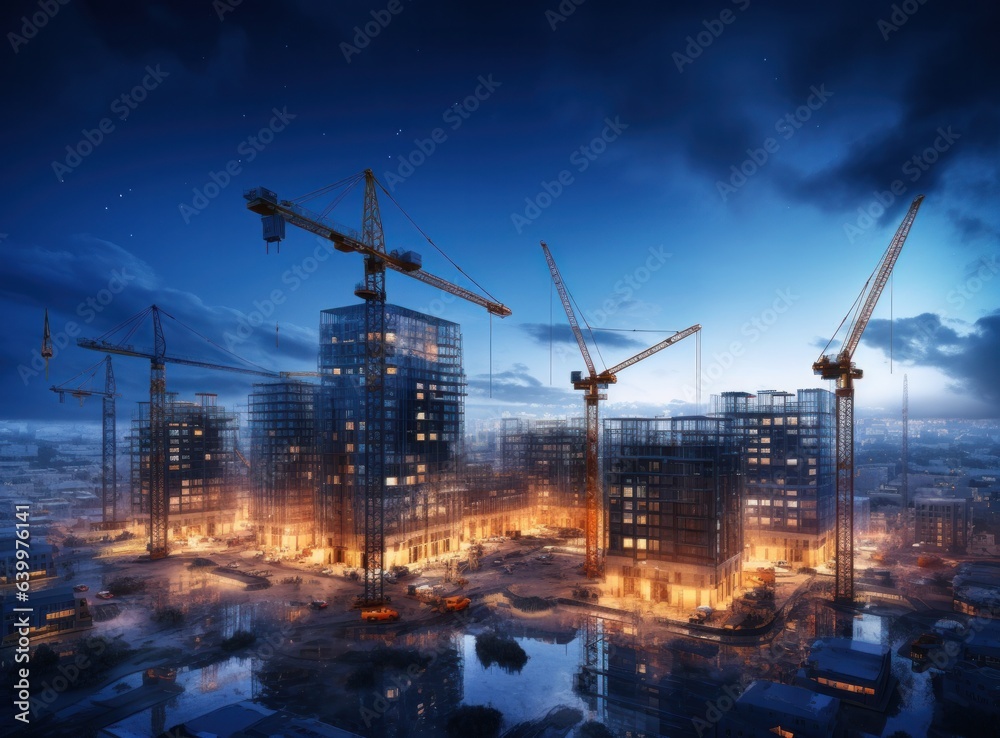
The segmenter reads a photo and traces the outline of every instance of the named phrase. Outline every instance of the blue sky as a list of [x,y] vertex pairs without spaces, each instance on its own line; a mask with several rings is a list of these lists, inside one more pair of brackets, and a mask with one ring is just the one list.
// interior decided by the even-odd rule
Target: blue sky
[[[695,2],[653,8],[651,3],[342,3],[140,4],[123,11],[79,0],[48,14],[36,3],[10,2],[0,14],[7,121],[0,300],[7,318],[0,373],[5,418],[71,419],[48,389],[102,358],[69,344],[51,362],[49,383],[37,369],[43,310],[49,310],[53,335],[97,337],[152,303],[241,356],[274,370],[314,369],[320,310],[350,303],[363,270],[359,256],[323,252],[312,236],[292,228],[279,252],[265,253],[258,217],[245,209],[242,190],[262,184],[290,200],[370,167],[421,229],[484,288],[514,311],[505,321],[442,295],[402,275],[389,274],[389,300],[463,325],[470,419],[508,412],[563,416],[581,411],[567,374],[582,367],[538,244],[545,239],[601,349],[595,360],[610,366],[677,330],[702,323],[702,398],[721,391],[820,386],[810,368],[867,279],[916,193],[927,197],[856,358],[866,375],[857,388],[861,410],[898,412],[904,371],[909,377],[912,415],[1000,417],[994,370],[1000,355],[999,75],[996,7],[973,2],[905,4],[847,2],[807,8],[795,3]],[[694,411],[696,341],[691,337],[622,373],[604,413],[678,413]],[[473,286],[382,198],[387,245],[423,252],[426,270],[467,287]],[[237,376],[168,366],[168,390],[216,392],[229,404],[245,403],[250,383]],[[148,367],[137,359],[116,360],[123,418],[146,393]],[[226,364],[225,354],[197,345],[167,321],[168,350]],[[348,226],[360,225],[361,199],[348,196],[331,215]]]

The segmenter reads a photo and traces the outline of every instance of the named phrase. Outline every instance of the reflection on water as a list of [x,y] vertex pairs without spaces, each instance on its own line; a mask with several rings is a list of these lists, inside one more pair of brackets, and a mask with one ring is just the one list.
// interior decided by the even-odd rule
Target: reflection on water
[[[524,721],[539,721],[560,705],[578,711],[584,720],[599,720],[618,735],[636,736],[694,736],[704,732],[697,723],[726,692],[736,693],[757,677],[790,684],[813,640],[847,631],[858,640],[879,644],[893,650],[893,673],[899,683],[899,698],[886,715],[871,713],[857,718],[874,736],[904,730],[915,736],[925,734],[933,716],[934,700],[929,674],[912,673],[909,662],[895,654],[909,634],[893,625],[896,619],[872,612],[838,618],[823,600],[803,600],[767,642],[744,647],[718,637],[714,642],[649,630],[629,614],[620,618],[564,612],[528,622],[492,613],[484,622],[392,637],[369,630],[350,631],[344,639],[329,637],[299,643],[289,629],[277,654],[257,652],[201,667],[180,669],[176,680],[186,691],[157,708],[148,709],[110,727],[114,736],[153,736],[186,720],[234,702],[251,699],[271,709],[286,709],[367,736],[440,736],[450,716],[461,705],[490,705],[502,711],[505,731]],[[227,636],[240,629],[262,631],[295,618],[287,603],[220,604],[213,626]],[[476,652],[476,635],[495,631],[516,643],[528,658],[520,670],[484,665]],[[552,729],[549,735],[566,735],[568,729]],[[135,687],[136,676],[123,681]]]

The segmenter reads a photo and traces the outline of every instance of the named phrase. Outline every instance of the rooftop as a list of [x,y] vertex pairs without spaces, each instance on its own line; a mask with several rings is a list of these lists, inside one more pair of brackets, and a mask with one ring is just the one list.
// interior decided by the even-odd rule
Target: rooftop
[[808,660],[814,669],[818,671],[874,682],[879,680],[884,664],[884,658],[888,651],[881,646],[845,638],[829,638],[816,641],[812,646]]
[[739,698],[737,704],[753,706],[782,713],[791,716],[822,720],[833,718],[839,707],[839,700],[834,697],[816,693],[806,688],[765,681],[753,681]]

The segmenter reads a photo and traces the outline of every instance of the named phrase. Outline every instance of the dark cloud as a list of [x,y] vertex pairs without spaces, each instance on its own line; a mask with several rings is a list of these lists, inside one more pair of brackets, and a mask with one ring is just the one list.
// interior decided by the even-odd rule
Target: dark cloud
[[[569,344],[576,348],[577,342],[571,327],[567,324],[558,324],[552,325],[537,323],[527,323],[518,325],[533,341],[540,345],[548,346],[550,341],[559,344]],[[643,349],[645,345],[619,332],[597,329],[592,331],[584,328],[583,332],[586,339],[593,338],[598,346]]]
[[1000,310],[994,312],[978,320],[964,332],[960,332],[933,313],[925,313],[911,318],[897,319],[890,325],[890,321],[882,319],[871,321],[861,341],[867,345],[878,348],[888,354],[890,345],[890,326],[892,351],[895,359],[908,364],[939,369],[948,379],[952,390],[978,400],[993,417],[1000,415],[1000,386],[997,382],[997,367],[1000,363]]

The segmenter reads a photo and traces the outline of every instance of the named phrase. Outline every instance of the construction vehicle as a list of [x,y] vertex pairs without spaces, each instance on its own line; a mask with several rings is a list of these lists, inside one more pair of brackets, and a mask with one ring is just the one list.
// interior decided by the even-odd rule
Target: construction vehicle
[[[374,573],[383,567],[385,545],[386,453],[385,438],[390,405],[395,402],[394,393],[386,381],[392,347],[386,340],[386,268],[391,269],[485,308],[490,314],[505,317],[511,314],[510,309],[493,299],[488,299],[426,272],[422,268],[422,257],[414,251],[386,251],[376,187],[381,189],[392,201],[392,196],[375,178],[370,169],[293,201],[278,199],[276,193],[264,187],[254,188],[243,193],[248,209],[262,216],[263,236],[268,249],[271,243],[279,244],[285,237],[286,222],[332,242],[336,250],[364,255],[364,282],[357,284],[354,294],[365,301],[365,357],[364,446],[361,477],[364,493],[364,549],[362,560],[364,571],[364,603],[375,606],[384,602],[383,579]],[[335,206],[353,187],[364,181],[364,197],[361,232],[337,224],[323,214],[313,212],[302,206],[302,202],[342,187],[342,191],[334,201]]]
[[832,338],[818,360],[813,363],[813,372],[825,379],[836,380],[836,447],[837,469],[836,504],[836,553],[835,600],[842,602],[854,602],[853,486],[854,482],[854,381],[863,377],[863,372],[853,364],[853,355],[901,251],[924,197],[917,195],[876,268],[862,289],[851,310],[842,322],[842,327],[856,310],[841,351],[835,355],[826,355],[826,351],[833,342]]
[[441,605],[442,612],[457,612],[468,608],[471,604],[471,599],[463,596],[451,596],[444,598],[444,599]]
[[698,323],[677,333],[621,363],[600,373],[597,372],[571,303],[571,298],[547,244],[542,240],[541,245],[554,283],[588,371],[588,376],[584,377],[580,371],[571,372],[571,381],[575,389],[584,391],[586,426],[585,479],[585,550],[584,573],[589,578],[601,577],[603,570],[604,529],[598,472],[599,422],[599,401],[607,398],[599,391],[617,382],[617,373],[702,329]]
[[362,610],[361,615],[362,619],[368,622],[393,622],[399,619],[399,615],[398,611],[389,607],[384,606],[375,608]]

